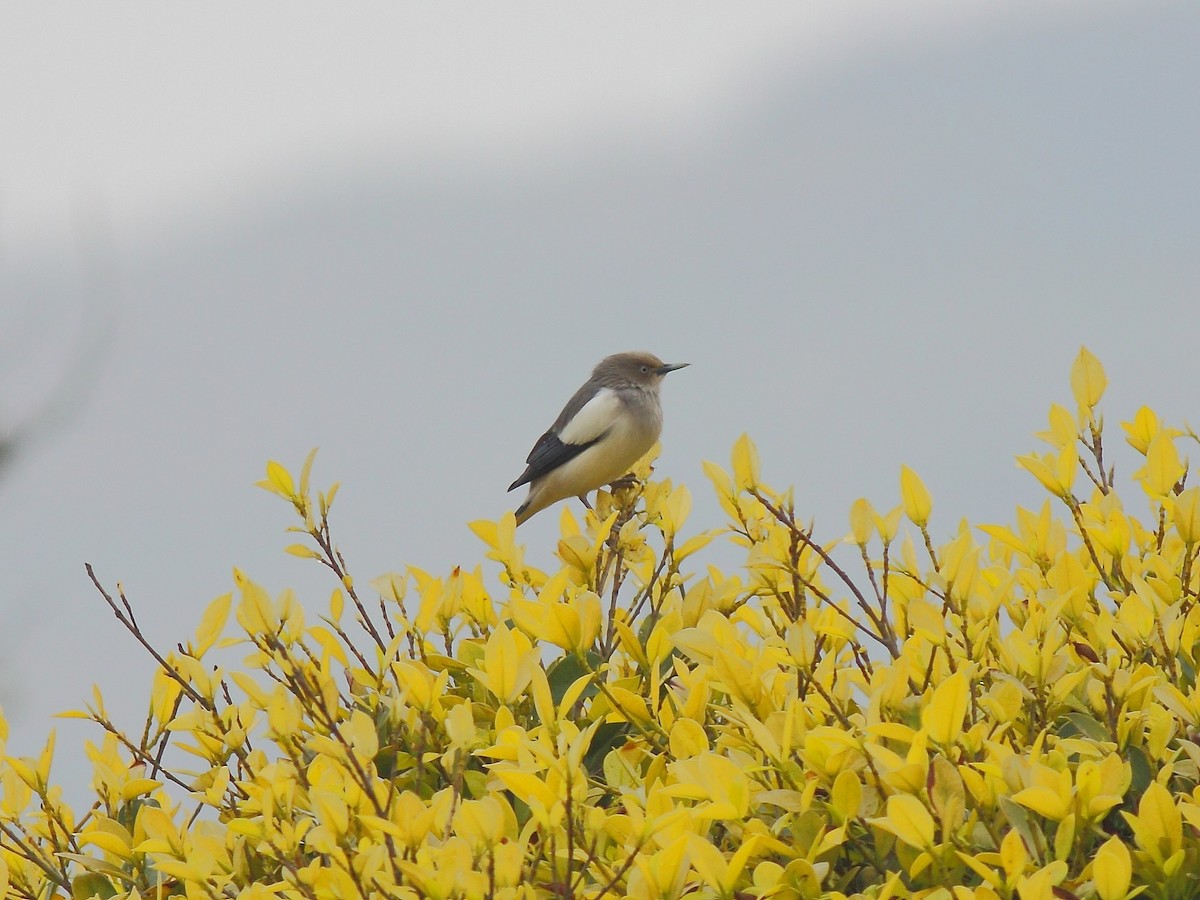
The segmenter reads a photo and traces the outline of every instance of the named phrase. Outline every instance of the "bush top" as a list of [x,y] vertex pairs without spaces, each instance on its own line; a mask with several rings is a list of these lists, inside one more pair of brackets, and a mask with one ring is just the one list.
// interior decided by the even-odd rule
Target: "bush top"
[[[511,517],[472,523],[489,563],[436,576],[413,567],[377,578],[361,593],[329,531],[334,489],[311,493],[312,454],[297,478],[273,461],[261,485],[293,506],[304,541],[287,549],[328,569],[335,584],[323,613],[312,620],[290,590],[274,596],[241,572],[204,615],[191,640],[166,653],[145,642],[126,596],[95,584],[126,629],[158,662],[145,725],[128,731],[109,720],[100,696],[76,715],[100,724],[104,738],[90,747],[96,804],[80,813],[63,803],[51,779],[53,737],[39,759],[5,758],[0,769],[0,883],[7,897],[177,895],[190,897],[692,897],[1183,898],[1200,896],[1199,487],[1189,487],[1186,452],[1198,438],[1141,408],[1121,429],[1144,463],[1120,486],[1104,451],[1104,368],[1085,348],[1070,371],[1075,411],[1055,404],[1041,438],[1050,449],[1018,458],[1048,494],[1009,525],[960,526],[940,538],[934,501],[915,471],[903,466],[895,510],[854,502],[847,535],[817,533],[790,496],[766,484],[750,439],[735,442],[730,468],[704,466],[728,520],[719,528],[689,533],[690,492],[638,464],[638,483],[600,494],[582,520],[564,507],[553,572],[528,566]],[[703,561],[713,540],[732,541],[746,553],[743,567],[731,574]],[[247,649],[240,666],[213,665],[228,645]],[[1130,488],[1150,507],[1144,518],[1126,508]]]

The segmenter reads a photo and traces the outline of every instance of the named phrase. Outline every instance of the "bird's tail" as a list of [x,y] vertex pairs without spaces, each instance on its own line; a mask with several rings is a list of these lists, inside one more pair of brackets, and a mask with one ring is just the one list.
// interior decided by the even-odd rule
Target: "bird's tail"
[[553,485],[545,479],[540,479],[530,484],[530,491],[515,512],[516,526],[521,524],[562,497],[553,490]]

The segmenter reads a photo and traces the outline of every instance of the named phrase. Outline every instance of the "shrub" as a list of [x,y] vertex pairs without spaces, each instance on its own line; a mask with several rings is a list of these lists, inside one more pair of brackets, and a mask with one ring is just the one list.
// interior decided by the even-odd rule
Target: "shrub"
[[[288,550],[327,567],[336,582],[325,613],[312,623],[291,591],[274,597],[238,571],[235,591],[213,601],[190,642],[163,653],[144,640],[125,596],[95,585],[125,627],[158,662],[145,727],[126,732],[109,719],[100,696],[81,716],[103,728],[103,742],[90,748],[96,804],[81,816],[63,803],[50,778],[53,738],[39,759],[6,759],[0,772],[0,881],[8,896],[367,897],[707,897],[1182,898],[1200,896],[1200,698],[1195,683],[1200,641],[1200,488],[1188,486],[1179,447],[1197,435],[1167,427],[1145,407],[1121,427],[1144,463],[1131,479],[1150,500],[1148,518],[1127,510],[1103,451],[1102,366],[1084,349],[1071,370],[1077,413],[1056,405],[1050,411],[1047,452],[1018,459],[1051,495],[1038,510],[1018,509],[1014,526],[960,527],[935,545],[931,497],[914,471],[901,469],[901,507],[881,513],[861,499],[850,510],[850,535],[820,537],[799,518],[791,496],[764,483],[749,439],[736,442],[730,472],[705,464],[729,524],[685,537],[689,492],[640,468],[641,484],[600,495],[582,524],[564,508],[555,572],[528,566],[511,518],[473,523],[500,585],[479,566],[438,577],[415,568],[381,577],[360,593],[330,535],[329,508],[337,488],[312,496],[309,455],[298,481],[273,462],[262,485],[293,506],[307,541]],[[720,535],[745,550],[745,566],[732,575],[700,560]],[[213,666],[212,654],[233,643],[250,651],[239,667]]]

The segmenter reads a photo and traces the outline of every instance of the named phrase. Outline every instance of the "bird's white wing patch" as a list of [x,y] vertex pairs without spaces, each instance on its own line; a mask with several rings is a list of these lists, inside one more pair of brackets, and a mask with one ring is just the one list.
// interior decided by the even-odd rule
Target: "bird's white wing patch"
[[597,439],[617,422],[622,412],[622,402],[616,393],[610,389],[603,388],[583,406],[563,429],[558,438],[565,444],[576,445],[589,443]]

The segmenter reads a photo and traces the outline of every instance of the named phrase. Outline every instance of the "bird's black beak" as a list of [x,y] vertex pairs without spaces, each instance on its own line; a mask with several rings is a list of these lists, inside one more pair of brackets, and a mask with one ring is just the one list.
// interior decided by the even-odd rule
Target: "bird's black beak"
[[688,366],[690,363],[677,363],[675,364],[665,364],[659,367],[654,371],[661,376],[664,376],[668,373]]

